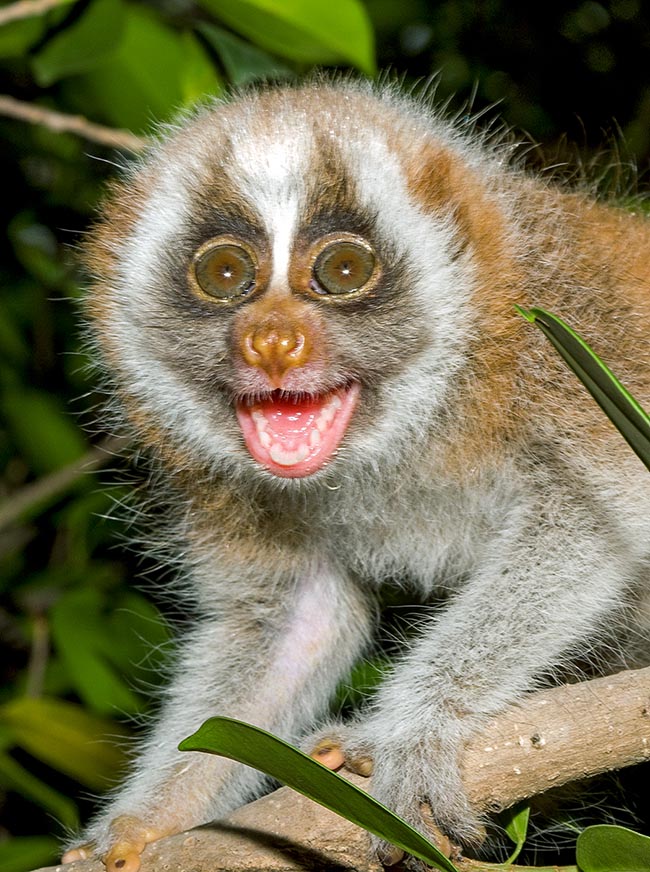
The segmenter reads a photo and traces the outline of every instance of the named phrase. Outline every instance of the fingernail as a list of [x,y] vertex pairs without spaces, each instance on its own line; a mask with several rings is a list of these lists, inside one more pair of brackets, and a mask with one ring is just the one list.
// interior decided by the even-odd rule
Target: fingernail
[[393,845],[388,844],[380,846],[377,850],[377,855],[380,862],[385,866],[391,866],[402,860],[404,856],[404,851]]

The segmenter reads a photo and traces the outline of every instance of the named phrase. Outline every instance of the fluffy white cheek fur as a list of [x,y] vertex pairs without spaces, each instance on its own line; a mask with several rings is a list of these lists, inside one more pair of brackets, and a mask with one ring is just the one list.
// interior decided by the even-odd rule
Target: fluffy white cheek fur
[[472,267],[467,258],[454,258],[452,254],[458,247],[455,227],[449,218],[424,212],[409,196],[406,178],[396,156],[385,143],[375,137],[340,143],[362,203],[369,212],[377,216],[377,224],[383,238],[392,242],[395,250],[404,253],[406,262],[416,278],[410,290],[424,315],[429,340],[425,349],[399,377],[384,382],[380,392],[381,414],[373,426],[357,434],[351,449],[357,448],[368,457],[383,461],[384,456],[394,456],[398,442],[410,442],[426,432],[451,383],[455,372],[462,366],[472,327]]
[[231,414],[226,402],[217,395],[211,407],[207,408],[177,371],[164,362],[158,343],[165,341],[164,326],[167,314],[161,311],[153,281],[159,274],[158,266],[169,247],[192,219],[190,188],[194,168],[188,165],[187,172],[162,170],[159,187],[152,192],[132,235],[117,252],[119,263],[111,295],[112,315],[108,329],[114,344],[120,351],[120,361],[123,377],[144,418],[153,420],[168,433],[170,442],[181,445],[196,456],[205,457],[236,458],[241,452],[236,430],[215,426],[215,408],[224,415]]

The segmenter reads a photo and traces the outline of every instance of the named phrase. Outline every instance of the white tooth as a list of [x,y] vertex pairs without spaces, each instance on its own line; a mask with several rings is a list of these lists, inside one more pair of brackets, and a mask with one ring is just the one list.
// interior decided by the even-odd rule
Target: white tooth
[[327,405],[329,406],[324,407],[321,413],[321,415],[326,423],[329,424],[333,419],[335,415],[335,409],[331,405]]
[[321,435],[318,429],[313,429],[310,434],[309,441],[309,447],[313,449],[317,447],[321,444]]
[[342,403],[340,397],[336,394],[332,396],[332,397],[327,406],[327,408],[336,411],[341,407]]
[[260,443],[267,451],[270,447],[272,442],[271,436],[267,432],[258,430],[258,436]]
[[268,423],[263,413],[259,410],[252,411],[251,417],[256,425],[258,432],[262,432],[266,430],[268,426]]
[[292,466],[302,462],[306,459],[309,453],[309,449],[307,445],[303,444],[295,451],[286,451],[280,444],[276,443],[271,446],[269,452],[270,458],[276,463],[283,466]]

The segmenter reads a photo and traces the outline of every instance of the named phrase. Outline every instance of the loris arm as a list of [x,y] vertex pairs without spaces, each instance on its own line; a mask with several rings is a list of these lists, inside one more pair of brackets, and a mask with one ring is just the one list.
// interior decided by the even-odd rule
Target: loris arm
[[[508,523],[494,539],[469,580],[443,613],[434,618],[380,689],[371,713],[350,727],[321,739],[320,747],[339,743],[350,768],[370,757],[374,759],[373,794],[417,828],[426,831],[420,803],[429,802],[440,829],[466,846],[481,840],[482,823],[466,799],[459,776],[458,756],[463,743],[489,717],[520,698],[545,672],[580,654],[588,654],[591,644],[605,642],[625,601],[625,592],[635,576],[635,559],[610,530],[608,535],[593,506],[545,492],[544,498],[512,512]],[[381,859],[393,855],[388,845],[374,842]]]
[[185,644],[159,720],[135,765],[131,778],[85,834],[89,844],[69,850],[63,859],[68,862],[93,853],[103,857],[109,872],[134,872],[139,868],[141,851],[148,842],[214,819],[250,799],[258,791],[264,777],[253,770],[212,755],[177,752],[177,744],[211,716],[219,714],[243,719],[293,740],[324,710],[338,681],[345,675],[362,649],[370,628],[370,610],[353,585],[320,565],[294,585],[280,585],[261,577],[247,584],[242,577],[231,585],[236,594],[224,605],[223,617],[203,621]]

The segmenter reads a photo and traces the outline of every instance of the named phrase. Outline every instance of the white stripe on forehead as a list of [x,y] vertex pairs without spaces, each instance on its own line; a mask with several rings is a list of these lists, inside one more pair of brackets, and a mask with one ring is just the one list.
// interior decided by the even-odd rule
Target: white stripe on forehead
[[275,129],[253,134],[247,130],[246,135],[233,137],[233,161],[236,165],[233,174],[243,195],[261,219],[271,241],[272,248],[273,268],[271,280],[273,284],[286,286],[288,281],[289,258],[301,211],[304,206],[313,147],[313,136],[305,124],[297,124],[292,118],[284,125],[279,118]]

